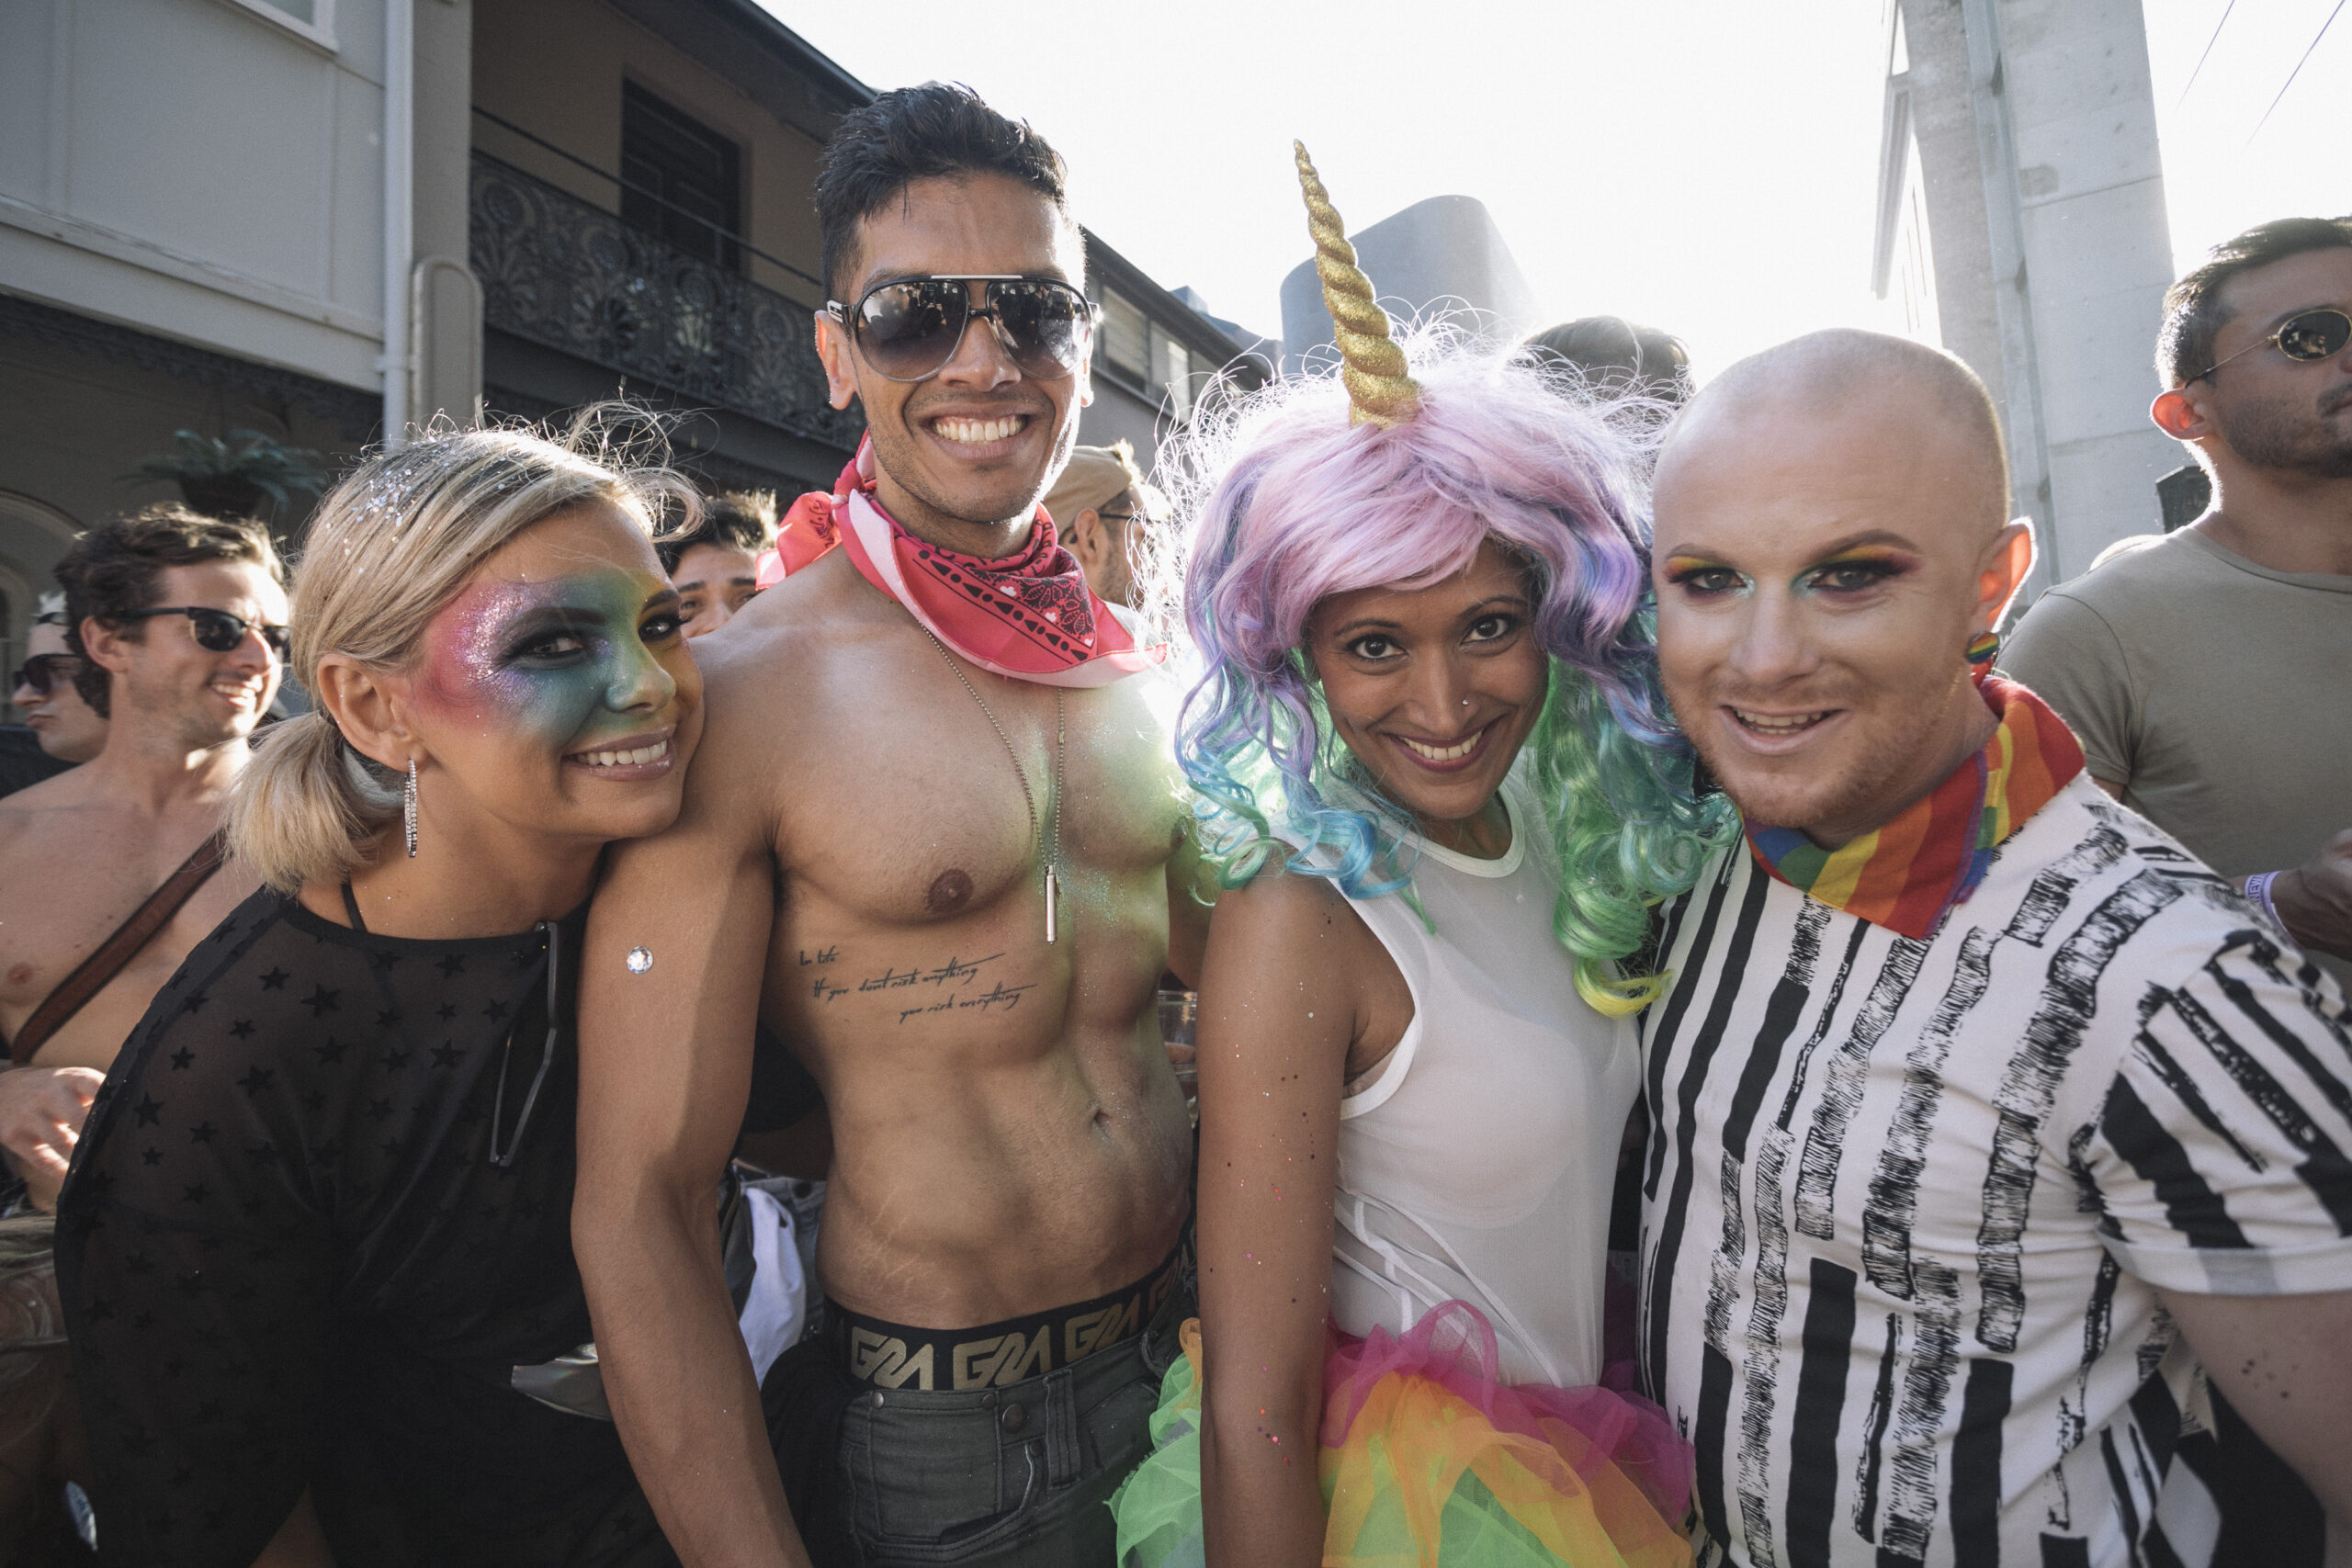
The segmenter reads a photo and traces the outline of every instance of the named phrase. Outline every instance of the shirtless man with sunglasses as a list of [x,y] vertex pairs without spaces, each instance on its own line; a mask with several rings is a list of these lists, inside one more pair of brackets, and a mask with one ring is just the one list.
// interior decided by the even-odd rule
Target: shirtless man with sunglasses
[[[888,95],[843,119],[817,188],[831,295],[816,327],[836,407],[861,400],[870,437],[831,496],[801,499],[778,540],[791,574],[696,649],[706,678],[706,725],[677,826],[616,853],[594,907],[582,974],[580,1173],[573,1231],[614,1418],[670,1540],[691,1568],[809,1562],[1111,1564],[1110,1492],[1150,1447],[1146,1424],[1187,1305],[1188,1117],[1157,1032],[1154,987],[1164,967],[1191,976],[1204,931],[1152,649],[1095,597],[1037,508],[1075,441],[1094,321],[1057,155],[963,89],[933,85]],[[745,1105],[755,1021],[791,1043],[822,1086],[834,1139],[812,1330],[754,1390],[729,1299],[710,1201]]]
[[0,800],[0,1031],[11,1043],[11,1066],[0,1074],[0,1145],[35,1206],[52,1207],[86,1108],[124,1038],[187,954],[255,885],[233,867],[207,877],[100,987],[62,1021],[43,1005],[217,830],[228,785],[248,756],[248,739],[274,695],[281,674],[288,605],[278,559],[260,524],[222,522],[167,505],[102,525],[81,536],[60,566],[77,691],[107,721],[104,749],[83,766]]

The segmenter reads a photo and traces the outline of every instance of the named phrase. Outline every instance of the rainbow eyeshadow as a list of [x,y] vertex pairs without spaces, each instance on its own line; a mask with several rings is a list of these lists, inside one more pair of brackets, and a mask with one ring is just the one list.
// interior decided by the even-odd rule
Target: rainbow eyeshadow
[[1912,552],[1890,546],[1858,546],[1807,567],[1791,586],[1801,592],[1823,586],[1810,581],[1839,570],[1856,568],[1872,569],[1874,583],[1912,570],[1918,563],[1918,558]]
[[425,671],[416,689],[423,703],[447,714],[498,720],[559,750],[580,739],[618,694],[636,689],[642,664],[656,658],[638,630],[659,585],[651,580],[614,569],[537,581],[496,581],[471,586],[435,617],[425,635]]

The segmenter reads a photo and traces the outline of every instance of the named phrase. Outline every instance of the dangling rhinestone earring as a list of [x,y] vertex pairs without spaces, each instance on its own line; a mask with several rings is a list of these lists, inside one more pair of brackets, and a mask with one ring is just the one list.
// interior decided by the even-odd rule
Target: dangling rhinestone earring
[[403,807],[406,851],[409,858],[414,858],[418,851],[418,791],[416,761],[412,757],[408,765],[403,794]]

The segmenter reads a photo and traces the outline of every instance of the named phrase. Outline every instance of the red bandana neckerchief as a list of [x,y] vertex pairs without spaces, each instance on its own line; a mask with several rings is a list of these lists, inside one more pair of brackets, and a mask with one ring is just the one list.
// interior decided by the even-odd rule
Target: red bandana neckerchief
[[1104,603],[1091,592],[1075,558],[1059,544],[1050,518],[1040,505],[1027,544],[1009,557],[988,560],[919,540],[890,517],[875,498],[870,444],[863,442],[831,493],[811,492],[796,500],[780,526],[776,548],[760,558],[759,587],[767,587],[842,545],[860,574],[962,657],[999,675],[1064,687],[1100,686],[1159,664],[1169,654],[1165,647],[1141,647]]
[[1994,850],[2046,804],[2085,767],[2082,748],[2062,719],[2029,689],[1978,670],[1973,677],[1985,702],[2000,717],[1993,739],[1928,794],[1892,820],[1834,851],[1823,850],[1800,830],[1749,823],[1746,829],[1749,849],[1767,872],[1823,903],[1917,940],[1928,940],[1951,908],[1966,900],[1984,878]]

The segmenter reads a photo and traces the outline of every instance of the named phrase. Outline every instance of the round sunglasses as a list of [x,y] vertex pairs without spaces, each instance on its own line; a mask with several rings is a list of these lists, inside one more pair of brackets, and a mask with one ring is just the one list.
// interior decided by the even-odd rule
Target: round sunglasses
[[207,606],[155,606],[126,614],[122,619],[138,620],[177,615],[189,618],[193,637],[199,647],[214,653],[230,653],[241,645],[248,632],[257,633],[277,660],[282,664],[287,660],[290,645],[290,627],[254,622],[226,611]]
[[[939,373],[954,356],[974,318],[990,320],[1008,355],[1023,375],[1046,381],[1070,376],[1082,358],[1102,311],[1068,282],[1008,275],[935,275],[882,282],[866,291],[853,309],[837,300],[827,300],[823,313],[849,329],[866,361],[887,379],[916,383]],[[967,284],[983,283],[983,304],[974,307]]]
[[2265,347],[2276,346],[2290,358],[2301,362],[2317,362],[2333,356],[2352,342],[2352,315],[2335,309],[2318,309],[2300,313],[2284,321],[2277,331],[2188,378],[2184,385],[2212,376],[2217,370],[2245,355]]

